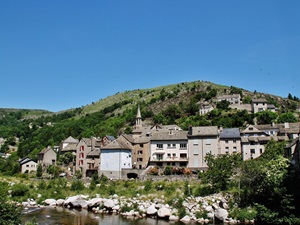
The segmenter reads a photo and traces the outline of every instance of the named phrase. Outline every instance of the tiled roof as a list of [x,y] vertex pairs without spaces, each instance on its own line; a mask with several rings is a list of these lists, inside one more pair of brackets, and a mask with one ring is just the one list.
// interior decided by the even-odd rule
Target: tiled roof
[[78,143],[79,141],[71,136],[70,135],[69,137],[62,142],[66,143]]
[[267,100],[265,99],[252,99],[252,103],[267,103]]
[[71,143],[67,145],[62,149],[60,150],[62,151],[76,151],[77,149],[77,144],[75,143]]
[[52,150],[51,147],[48,147],[44,149],[38,154],[44,154],[50,150]]
[[91,151],[86,155],[89,156],[99,156],[100,158],[100,149],[96,149]]
[[220,99],[227,99],[236,98],[240,98],[240,95],[238,94],[233,94],[231,95],[225,95],[219,96],[217,97],[218,101]]

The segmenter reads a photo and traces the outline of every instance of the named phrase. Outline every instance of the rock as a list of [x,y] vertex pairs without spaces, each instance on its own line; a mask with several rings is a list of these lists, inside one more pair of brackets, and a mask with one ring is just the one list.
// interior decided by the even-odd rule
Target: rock
[[111,199],[106,199],[104,202],[104,207],[108,209],[112,209],[115,205],[114,201]]
[[209,212],[208,214],[207,212],[207,217],[211,219],[213,219],[215,216],[214,212]]
[[189,223],[191,219],[187,214],[186,216],[185,216],[181,219],[179,220],[184,223]]
[[56,200],[54,199],[48,199],[44,200],[44,203],[47,205],[52,205],[56,204]]
[[95,207],[99,206],[102,202],[102,198],[96,197],[97,198],[93,198],[87,201],[89,207]]
[[84,200],[85,196],[79,195],[77,196],[73,196],[68,198],[64,203],[64,205],[68,207],[69,208],[87,208],[88,203],[86,202],[88,201]]
[[148,215],[156,215],[157,211],[157,209],[156,209],[154,204],[151,205],[151,206],[147,208],[146,213]]
[[60,206],[64,205],[64,201],[66,200],[63,199],[58,199],[56,202],[57,207],[58,206]]
[[169,217],[169,221],[178,221],[179,219],[179,217],[177,216],[172,215]]
[[210,212],[214,211],[213,210],[213,207],[211,206],[206,206],[205,209],[205,211]]
[[163,207],[161,208],[157,211],[157,213],[158,217],[163,218],[169,218],[171,216],[171,212],[169,208]]
[[215,210],[215,214],[214,212],[216,218],[222,221],[226,220],[228,216],[228,211],[224,209],[220,208],[219,208]]

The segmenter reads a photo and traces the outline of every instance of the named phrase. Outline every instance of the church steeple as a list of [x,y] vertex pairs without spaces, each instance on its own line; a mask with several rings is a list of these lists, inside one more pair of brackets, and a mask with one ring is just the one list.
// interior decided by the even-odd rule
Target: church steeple
[[136,118],[136,129],[138,129],[142,127],[142,118],[139,104],[138,107]]

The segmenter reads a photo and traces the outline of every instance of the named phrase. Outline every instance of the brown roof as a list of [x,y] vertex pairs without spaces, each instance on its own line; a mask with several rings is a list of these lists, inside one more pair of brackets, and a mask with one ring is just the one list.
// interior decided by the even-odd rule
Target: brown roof
[[151,140],[187,140],[187,131],[178,130],[175,130],[171,131],[162,131],[154,132],[151,137]]

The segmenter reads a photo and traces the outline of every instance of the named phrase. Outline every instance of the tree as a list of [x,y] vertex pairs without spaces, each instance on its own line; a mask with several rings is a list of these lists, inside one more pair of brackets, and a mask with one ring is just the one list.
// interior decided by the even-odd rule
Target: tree
[[41,170],[43,170],[42,166],[43,165],[39,163],[37,168],[36,175],[38,178],[42,177],[42,175],[43,171]]
[[216,107],[218,108],[216,109],[224,110],[228,110],[229,108],[230,102],[227,101],[227,100],[223,100],[219,102],[218,101]]
[[208,170],[204,172],[202,176],[201,177],[205,183],[206,182],[207,182],[212,185],[213,188],[215,192],[226,190],[231,177],[235,174],[236,170],[237,167],[241,164],[242,160],[242,159],[240,154],[236,154],[230,155],[228,154],[215,156],[210,153],[206,155],[205,160],[207,164],[208,168]]
[[3,225],[10,225],[21,224],[21,212],[20,208],[17,207],[11,203],[8,202],[8,197],[7,199],[8,193],[8,183],[2,182],[0,182],[0,224]]
[[268,110],[266,111],[258,112],[256,115],[258,125],[259,124],[270,124],[276,120],[277,116],[277,114]]
[[292,114],[294,113],[290,113],[290,112],[288,113],[284,113],[280,114],[278,119],[277,120],[278,123],[290,122],[292,123],[297,122],[297,118]]

